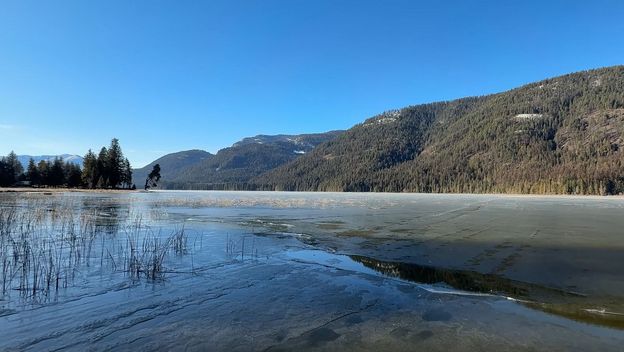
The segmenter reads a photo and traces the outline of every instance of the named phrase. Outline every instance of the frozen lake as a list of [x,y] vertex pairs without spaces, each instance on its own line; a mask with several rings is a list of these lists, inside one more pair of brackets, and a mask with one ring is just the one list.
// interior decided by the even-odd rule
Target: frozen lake
[[213,350],[246,351],[314,350],[369,351],[576,350],[619,351],[624,343],[624,198],[523,197],[474,195],[366,194],[237,192],[67,193],[0,193],[0,350]]

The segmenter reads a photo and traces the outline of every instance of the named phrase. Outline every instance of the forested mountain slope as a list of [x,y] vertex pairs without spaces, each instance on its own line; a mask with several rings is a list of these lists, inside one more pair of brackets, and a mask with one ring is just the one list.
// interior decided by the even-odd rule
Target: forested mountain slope
[[618,194],[624,191],[624,65],[571,74],[542,81],[498,94],[413,106],[383,113],[355,126],[335,139],[320,145],[311,152],[285,165],[255,178],[254,182],[265,189],[311,191],[474,192],[545,193],[570,194]]
[[214,157],[214,155],[208,152],[201,150],[189,150],[168,154],[159,158],[142,168],[136,169],[133,170],[133,180],[140,188],[145,181],[147,176],[151,171],[155,164],[159,164],[161,168],[161,175],[163,180],[172,180],[177,178],[183,170],[204,160]]
[[193,162],[187,162],[183,165],[171,165],[163,162],[163,158],[175,156],[181,153],[170,154],[152,163],[144,168],[145,174],[150,171],[152,165],[160,162],[162,174],[161,188],[173,189],[254,189],[254,185],[249,185],[251,179],[261,174],[291,161],[311,151],[315,147],[340,135],[344,131],[332,131],[324,133],[293,135],[260,135],[243,139],[230,147],[219,150],[215,155],[209,154]]

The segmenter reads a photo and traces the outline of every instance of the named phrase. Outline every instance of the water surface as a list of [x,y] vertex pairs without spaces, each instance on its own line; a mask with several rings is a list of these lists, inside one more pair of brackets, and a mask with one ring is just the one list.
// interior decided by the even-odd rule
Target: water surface
[[[545,350],[620,350],[624,339],[624,280],[623,199],[611,198],[523,197],[456,195],[225,192],[154,192],[121,194],[72,193],[51,194],[0,194],[0,251],[0,271],[4,266],[0,299],[0,350],[7,350],[282,350]],[[25,267],[23,258],[31,258]]]

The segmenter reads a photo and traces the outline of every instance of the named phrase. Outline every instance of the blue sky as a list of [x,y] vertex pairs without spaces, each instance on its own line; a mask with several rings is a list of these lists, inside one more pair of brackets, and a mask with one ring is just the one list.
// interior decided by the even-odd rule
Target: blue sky
[[246,136],[258,134],[300,133],[344,129],[384,110],[415,104],[499,92],[528,82],[575,71],[624,63],[624,1],[356,1],[322,0],[194,1],[60,0],[56,1],[0,0],[0,155],[14,150],[19,154],[85,153],[88,148],[98,149],[116,136],[134,166],[141,166],[166,153],[197,148],[214,152]]

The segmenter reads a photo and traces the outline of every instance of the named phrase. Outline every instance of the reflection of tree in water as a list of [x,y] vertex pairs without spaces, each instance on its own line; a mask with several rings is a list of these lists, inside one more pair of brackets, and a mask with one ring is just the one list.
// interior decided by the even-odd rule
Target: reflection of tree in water
[[[158,280],[164,275],[164,259],[169,252],[179,255],[187,253],[188,238],[183,227],[172,231],[168,236],[143,224],[141,208],[135,208],[132,203],[113,198],[91,197],[87,199],[36,196],[22,197],[2,197],[0,205],[0,299],[10,306],[22,304],[43,303],[57,299],[59,293],[82,282],[95,273],[117,273],[135,280],[141,279]],[[131,211],[140,210],[136,217],[131,216]]]
[[481,274],[474,271],[456,270],[446,269],[409,263],[380,261],[375,259],[359,256],[351,256],[352,259],[370,268],[389,276],[419,283],[430,284],[443,283],[459,290],[482,293],[502,293],[516,297],[525,297],[529,294],[529,289],[526,284],[503,278],[497,275],[487,274]]
[[[473,271],[447,269],[410,263],[383,261],[363,256],[351,255],[351,259],[385,275],[423,284],[444,284],[458,290],[491,294],[499,294],[517,299],[522,304],[530,308],[582,322],[624,329],[624,315],[617,313],[606,314],[589,309],[595,303],[589,300],[587,296],[580,294],[535,284],[508,279],[495,274],[483,274]],[[614,309],[621,308],[620,304]],[[601,306],[604,306],[604,302],[600,302]]]
[[81,212],[82,216],[92,217],[93,225],[96,232],[105,233],[113,235],[119,232],[121,223],[123,224],[127,222],[129,215],[129,208],[127,204],[121,204],[118,200],[112,199],[90,199],[88,198],[83,200]]

